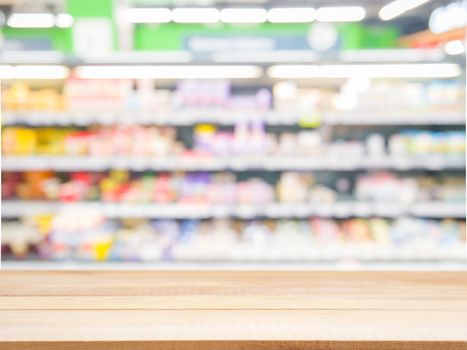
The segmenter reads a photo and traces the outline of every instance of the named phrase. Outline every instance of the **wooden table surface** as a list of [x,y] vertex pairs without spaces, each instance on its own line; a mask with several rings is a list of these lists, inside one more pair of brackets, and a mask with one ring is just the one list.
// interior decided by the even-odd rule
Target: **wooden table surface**
[[1,271],[0,276],[0,349],[98,349],[142,350],[151,349],[256,349],[373,349],[467,349],[467,272],[347,272],[267,271],[263,272],[225,271]]

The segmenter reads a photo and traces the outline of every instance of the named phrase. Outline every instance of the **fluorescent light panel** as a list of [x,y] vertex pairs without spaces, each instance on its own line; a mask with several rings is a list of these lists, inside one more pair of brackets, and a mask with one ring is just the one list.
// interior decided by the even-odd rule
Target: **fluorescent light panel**
[[69,14],[65,13],[61,13],[56,16],[56,21],[55,23],[57,27],[62,28],[68,28],[72,26],[74,21],[73,17]]
[[220,14],[220,18],[222,22],[227,23],[263,23],[267,21],[268,12],[264,9],[260,8],[229,8],[221,10]]
[[172,19],[172,14],[170,9],[166,8],[131,8],[126,11],[124,16],[126,20],[132,23],[169,23]]
[[424,4],[431,0],[397,0],[392,2],[391,2],[381,8],[379,12],[379,17],[383,20],[387,21],[395,18],[401,15],[406,12]]
[[128,21],[134,23],[167,23],[171,21],[179,23],[215,23],[221,21],[225,23],[249,24],[262,23],[268,21],[272,23],[308,23],[317,19],[324,22],[343,22],[360,21],[365,18],[366,12],[364,8],[359,6],[345,6],[341,7],[322,7],[317,10],[310,7],[293,7],[273,8],[268,11],[263,8],[227,8],[220,10],[213,8],[176,8],[171,10],[167,8],[132,8],[127,10],[125,16]]
[[323,22],[347,22],[360,21],[364,19],[366,15],[366,11],[363,7],[357,6],[345,6],[339,7],[322,7],[317,10],[316,15],[316,20]]
[[219,21],[220,17],[219,11],[215,8],[177,8],[172,10],[172,20],[177,23],[215,23]]
[[37,79],[41,80],[56,79],[63,79],[67,78],[69,74],[69,70],[67,67],[58,65],[18,65],[14,66],[10,65],[4,65],[0,67],[0,79]]
[[459,76],[461,73],[460,65],[448,63],[435,63],[431,64],[388,64],[344,65],[278,65],[270,67],[267,73],[270,78],[290,78],[294,79],[307,78],[349,78],[356,77],[379,78],[449,78]]
[[142,79],[146,78],[151,79],[212,79],[223,78],[227,79],[244,78],[257,78],[262,76],[262,69],[257,66],[242,65],[228,66],[159,66],[90,66],[80,66],[75,69],[75,73],[78,78],[93,79]]
[[465,0],[461,2],[455,2],[450,4],[446,6],[442,6],[437,8],[432,12],[430,16],[428,25],[430,30],[434,33],[442,33],[453,29],[465,27],[467,24],[467,3]]
[[48,13],[14,13],[10,15],[10,16],[7,22],[7,26],[14,28],[49,28],[54,27],[55,23],[55,15]]
[[273,8],[268,11],[268,21],[272,23],[306,23],[314,21],[316,17],[316,9],[309,7],[298,7],[294,8]]
[[7,26],[14,28],[51,28],[55,26],[61,28],[67,28],[71,27],[74,21],[73,17],[67,13],[60,13],[55,16],[50,13],[12,13],[7,22]]

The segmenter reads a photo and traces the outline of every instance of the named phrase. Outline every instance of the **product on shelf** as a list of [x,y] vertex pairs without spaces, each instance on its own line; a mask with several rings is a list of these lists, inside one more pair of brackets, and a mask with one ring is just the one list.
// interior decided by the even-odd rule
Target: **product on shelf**
[[120,113],[123,111],[128,111],[132,107],[131,100],[133,96],[133,85],[131,80],[117,79],[85,79],[71,78],[66,81],[64,88],[64,96],[69,110],[77,112],[91,112],[114,113]]
[[97,156],[120,155],[147,155],[163,157],[183,151],[184,147],[176,141],[176,130],[171,127],[163,127],[149,126],[145,127],[133,125],[129,126],[101,127],[88,130],[82,130],[67,128],[44,128],[36,129],[17,127],[8,127],[3,129],[2,138],[3,154],[12,155],[30,155],[34,154],[45,155],[92,155]]
[[445,177],[437,179],[432,177],[401,177],[391,173],[385,172],[378,172],[375,173],[358,176],[355,186],[355,197],[359,200],[370,200],[378,202],[390,201],[401,203],[412,203],[416,201],[430,200],[453,201],[461,201],[465,199],[465,182],[463,178],[455,177]]
[[391,136],[389,139],[389,150],[392,155],[404,155],[408,154],[413,155],[442,154],[461,154],[465,153],[465,132],[461,131],[431,132],[419,131],[413,131],[409,132],[405,132]]
[[332,102],[333,108],[337,111],[348,111],[373,112],[377,109],[384,111],[402,112],[404,113],[411,112],[415,113],[420,112],[431,113],[437,111],[441,111],[445,112],[452,111],[463,111],[463,105],[461,101],[465,101],[465,85],[460,81],[431,81],[426,83],[405,81],[375,80],[371,80],[367,78],[351,78],[341,85],[340,92],[334,95]]
[[113,202],[164,203],[177,201],[183,203],[235,203],[253,203],[272,202],[274,198],[274,187],[260,179],[253,178],[245,181],[236,181],[234,175],[224,174],[197,173],[151,174],[133,177],[126,171],[113,170],[107,174],[103,173],[75,172],[65,175],[53,174],[47,171],[43,172],[4,173],[2,188],[3,199],[18,198],[25,200],[45,199],[66,202],[86,201],[99,199],[105,202]]
[[390,135],[386,139],[382,134],[370,133],[365,140],[348,140],[340,139],[324,142],[320,131],[310,130],[302,130],[294,132],[267,133],[264,123],[260,121],[238,121],[232,131],[220,129],[211,124],[198,124],[193,129],[193,148],[188,147],[184,141],[177,139],[177,128],[166,126],[147,126],[127,125],[92,127],[85,130],[74,128],[43,128],[5,127],[2,132],[2,151],[4,155],[76,155],[111,156],[130,155],[163,157],[176,156],[186,156],[193,157],[234,155],[247,157],[252,156],[319,156],[352,157],[356,159],[367,156],[373,158],[382,157],[387,155],[394,156],[459,155],[465,154],[465,131],[441,131],[437,132],[421,131],[404,131]]
[[64,82],[63,93],[57,89],[33,89],[25,83],[14,82],[4,90],[2,102],[6,111],[46,111],[53,112],[66,110],[73,113],[139,113],[147,115],[154,113],[166,113],[172,110],[197,109],[201,110],[211,109],[215,110],[228,109],[232,111],[252,111],[263,112],[271,109],[272,103],[272,95],[269,89],[261,88],[252,93],[244,94],[233,93],[228,80],[207,79],[197,80],[181,80],[173,91],[165,89],[154,89],[154,85],[151,81],[143,80],[132,81],[131,79],[82,79],[71,77]]
[[97,200],[108,202],[147,203],[218,203],[222,204],[237,203],[254,204],[278,202],[283,203],[333,203],[340,200],[347,200],[400,203],[413,203],[417,201],[427,201],[460,202],[465,200],[465,183],[463,178],[443,176],[436,177],[418,176],[402,176],[387,172],[373,172],[357,176],[353,187],[348,178],[339,178],[332,184],[319,183],[311,174],[300,172],[282,172],[275,183],[268,182],[258,176],[245,179],[240,179],[232,173],[217,172],[213,173],[203,172],[149,173],[135,174],[122,170],[113,170],[107,173],[91,172],[73,172],[64,174],[48,171],[4,172],[2,183],[2,199],[43,200],[70,202]]
[[312,183],[313,177],[309,174],[305,174],[289,172],[286,172],[282,174],[280,179],[277,185],[277,196],[280,201],[285,203],[302,202],[306,202],[308,199],[308,193]]
[[272,143],[272,136],[268,136],[262,123],[258,121],[249,123],[241,122],[236,124],[234,131],[226,131],[218,130],[214,125],[208,124],[202,124],[195,127],[194,132],[194,150],[201,154],[218,156],[231,154],[232,155],[265,155],[268,151],[268,147],[273,147]]
[[374,219],[352,219],[340,221],[326,219],[261,221],[215,220],[204,221],[194,220],[153,220],[139,219],[109,220],[91,212],[75,213],[64,213],[51,217],[26,218],[21,221],[3,223],[2,246],[5,253],[9,253],[19,260],[33,253],[37,254],[37,258],[46,260],[111,261],[182,261],[205,260],[231,261],[240,260],[277,261],[337,260],[349,258],[367,260],[392,260],[405,259],[402,252],[411,251],[415,260],[455,249],[457,255],[452,259],[458,259],[465,243],[465,222],[445,219],[441,221],[421,219],[401,218],[396,220]]
[[33,90],[24,82],[15,82],[8,88],[2,89],[2,109],[9,111],[19,110],[22,111],[62,111],[65,107],[65,99],[58,90],[48,88],[44,88]]
[[[4,111],[15,112],[63,112],[67,120],[80,121],[84,116],[96,122],[105,121],[112,115],[131,117],[133,121],[157,122],[175,118],[181,121],[188,121],[179,112],[199,112],[201,119],[203,113],[218,113],[221,122],[227,110],[250,119],[252,113],[256,115],[254,119],[273,108],[283,116],[288,115],[296,122],[311,119],[319,122],[321,116],[329,113],[334,114],[342,112],[369,113],[382,113],[397,118],[399,113],[419,115],[441,112],[464,112],[465,88],[462,81],[431,81],[426,83],[405,81],[371,80],[364,78],[352,78],[336,87],[306,88],[287,81],[279,82],[271,89],[264,87],[234,93],[229,81],[216,79],[188,80],[180,80],[173,90],[155,87],[151,80],[107,79],[80,79],[72,77],[64,81],[62,89],[33,89],[23,82],[16,82],[4,88],[2,102]],[[40,118],[47,118],[46,114]]]

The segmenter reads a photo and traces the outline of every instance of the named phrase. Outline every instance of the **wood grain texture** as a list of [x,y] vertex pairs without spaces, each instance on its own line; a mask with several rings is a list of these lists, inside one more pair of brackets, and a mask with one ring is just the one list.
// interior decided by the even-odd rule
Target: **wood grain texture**
[[2,271],[0,277],[0,349],[136,349],[325,349],[467,349],[467,272],[345,272],[267,271],[263,272],[227,271],[78,271],[74,272],[54,271]]
[[465,342],[411,342],[409,343],[401,341],[395,342],[381,341],[377,342],[359,341],[334,341],[330,342],[326,341],[240,341],[230,340],[228,341],[161,341],[156,343],[144,341],[125,341],[111,342],[95,341],[89,342],[85,341],[69,342],[36,342],[32,344],[29,342],[5,342],[0,344],[0,349],[5,350],[74,350],[87,349],[128,350],[240,350],[244,349],[261,350],[363,350],[369,349],[376,350],[424,350],[428,349],[445,350],[456,350],[460,349],[465,350]]

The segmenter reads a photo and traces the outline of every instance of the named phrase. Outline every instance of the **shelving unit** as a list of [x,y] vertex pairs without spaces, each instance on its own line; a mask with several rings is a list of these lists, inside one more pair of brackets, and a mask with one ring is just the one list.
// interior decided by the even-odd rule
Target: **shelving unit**
[[306,218],[310,217],[343,218],[358,217],[362,218],[375,217],[396,218],[404,215],[417,217],[440,218],[448,217],[461,219],[466,217],[466,208],[465,203],[454,202],[450,203],[435,201],[408,203],[397,203],[354,201],[342,201],[330,204],[322,203],[282,203],[260,204],[235,204],[231,205],[198,203],[194,204],[175,203],[159,204],[87,202],[69,203],[62,203],[42,201],[12,201],[8,200],[3,202],[2,216],[6,218],[65,212],[72,213],[85,213],[90,212],[110,218],[169,218],[174,219],[191,218],[200,219],[234,217],[246,219],[261,217],[277,219],[282,218]]
[[284,156],[232,157],[226,158],[217,157],[193,158],[186,157],[182,158],[164,158],[137,156],[104,156],[100,157],[94,156],[30,156],[18,157],[4,156],[2,162],[2,170],[7,171],[38,170],[73,171],[101,171],[111,169],[126,169],[134,171],[152,170],[157,171],[214,171],[227,170],[244,171],[248,170],[279,171],[295,170],[306,171],[323,171],[327,170],[346,171],[352,171],[370,169],[389,169],[402,170],[423,169],[428,170],[451,169],[463,169],[465,165],[465,158],[461,155],[442,156],[444,155],[414,156],[407,157],[399,156],[370,157],[366,156],[349,158],[345,155],[331,155],[314,157]]
[[446,59],[446,53],[441,49],[437,48],[409,49],[411,48],[395,49],[366,49],[362,50],[346,49],[337,52],[319,52],[307,50],[278,50],[242,53],[244,52],[223,50],[219,52],[197,53],[184,50],[174,51],[142,52],[133,51],[127,52],[115,52],[104,54],[95,54],[79,55],[67,54],[57,51],[19,51],[11,50],[0,52],[0,63],[9,65],[24,64],[58,64],[73,67],[83,65],[107,65],[111,64],[130,65],[138,64],[142,65],[189,64],[223,64],[227,63],[238,64],[260,64],[264,66],[280,63],[308,63],[312,62],[339,63],[343,62],[350,63],[386,63],[409,62],[422,63],[439,62]]
[[[460,265],[465,257],[465,245],[453,230],[461,230],[466,217],[466,204],[460,200],[444,201],[434,198],[407,202],[362,200],[338,197],[333,202],[280,202],[278,198],[266,203],[248,203],[236,202],[232,204],[200,202],[137,202],[19,200],[12,198],[2,201],[2,218],[10,223],[22,218],[73,216],[100,216],[119,225],[125,220],[152,223],[172,222],[182,233],[183,222],[203,223],[220,221],[245,223],[231,240],[237,242],[235,247],[226,247],[213,239],[211,249],[203,248],[207,241],[198,242],[192,247],[177,243],[172,246],[169,259],[163,255],[145,266],[183,266],[203,264],[208,267],[218,264],[264,264],[338,267],[345,262],[359,263],[363,266],[391,266],[416,264],[420,266],[448,264]],[[249,156],[239,154],[183,155],[150,156],[113,154],[109,156],[83,155],[48,155],[43,153],[34,155],[3,155],[2,172],[54,171],[60,173],[123,171],[133,174],[148,173],[229,173],[265,178],[274,173],[281,174],[286,172],[331,174],[335,173],[342,177],[354,177],[361,173],[383,172],[401,173],[405,176],[462,176],[465,168],[465,154],[444,152],[396,155],[388,151],[388,135],[395,130],[464,130],[466,121],[464,111],[457,105],[405,109],[399,106],[393,110],[384,109],[324,110],[312,116],[296,110],[277,109],[274,105],[269,110],[227,111],[221,108],[175,108],[165,113],[143,113],[139,110],[105,111],[41,111],[27,110],[5,111],[2,116],[2,127],[51,128],[73,128],[77,130],[125,125],[154,126],[169,126],[176,130],[184,129],[193,132],[198,124],[211,124],[222,130],[234,130],[240,121],[259,122],[268,130],[284,130],[292,133],[302,130],[327,131],[329,138],[335,137],[330,131],[339,129],[366,134],[385,130],[384,139],[386,153],[372,156],[369,152],[343,154],[327,149],[315,154],[271,154],[264,152]],[[292,239],[298,232],[289,232],[291,246],[257,244],[252,238],[245,238],[249,223],[265,225],[269,222],[296,223],[311,226],[313,219],[323,220],[341,227],[381,219],[391,228],[385,233],[389,240],[386,244],[374,237],[366,240],[350,236],[340,241],[336,236],[327,244],[301,243]],[[84,58],[60,56],[44,59],[43,64],[64,64],[72,71],[81,65],[163,65],[171,60],[171,52],[158,55],[142,54]],[[421,63],[440,62],[446,58],[437,51],[400,50],[396,53],[405,59],[384,59],[397,52],[342,53],[337,56],[319,57],[320,62],[362,62],[364,56],[376,55],[371,63],[386,62],[412,62]],[[428,224],[430,237],[426,242],[416,237],[410,242],[399,242],[391,225],[396,222],[403,226],[406,219]],[[233,63],[223,56],[226,62],[212,62],[213,57],[196,57],[185,52],[173,56],[175,65]],[[264,75],[268,68],[278,62],[263,55],[263,61],[238,61],[234,64],[258,65]],[[262,75],[245,85],[269,87],[279,80]],[[3,55],[0,59],[5,64],[28,64],[28,58]],[[312,62],[297,54],[293,63],[307,64]],[[176,80],[164,80],[164,89],[173,88]],[[448,242],[437,241],[437,235],[450,234]],[[273,228],[268,232],[273,237],[283,234]],[[329,79],[336,86],[342,83],[342,79]],[[235,83],[236,90],[245,83],[240,80]],[[315,85],[320,86],[324,79],[317,79]],[[24,264],[35,264],[29,260]]]
[[[4,112],[2,118],[2,125],[53,126],[87,126],[93,124],[111,125],[116,124],[129,124],[150,125],[155,124],[175,126],[190,125],[200,123],[211,123],[221,125],[233,125],[240,120],[244,119],[251,120],[262,120],[268,125],[296,125],[300,119],[298,114],[275,111],[263,113],[254,112],[250,113],[232,112],[216,110],[185,111],[181,110],[171,115],[161,114],[143,118],[136,113],[126,113],[122,114],[104,113],[42,112]],[[372,125],[376,126],[393,125],[405,126],[424,125],[465,125],[465,115],[461,112],[441,112],[411,113],[396,111],[389,113],[363,111],[359,112],[324,113],[319,119],[319,125]]]

